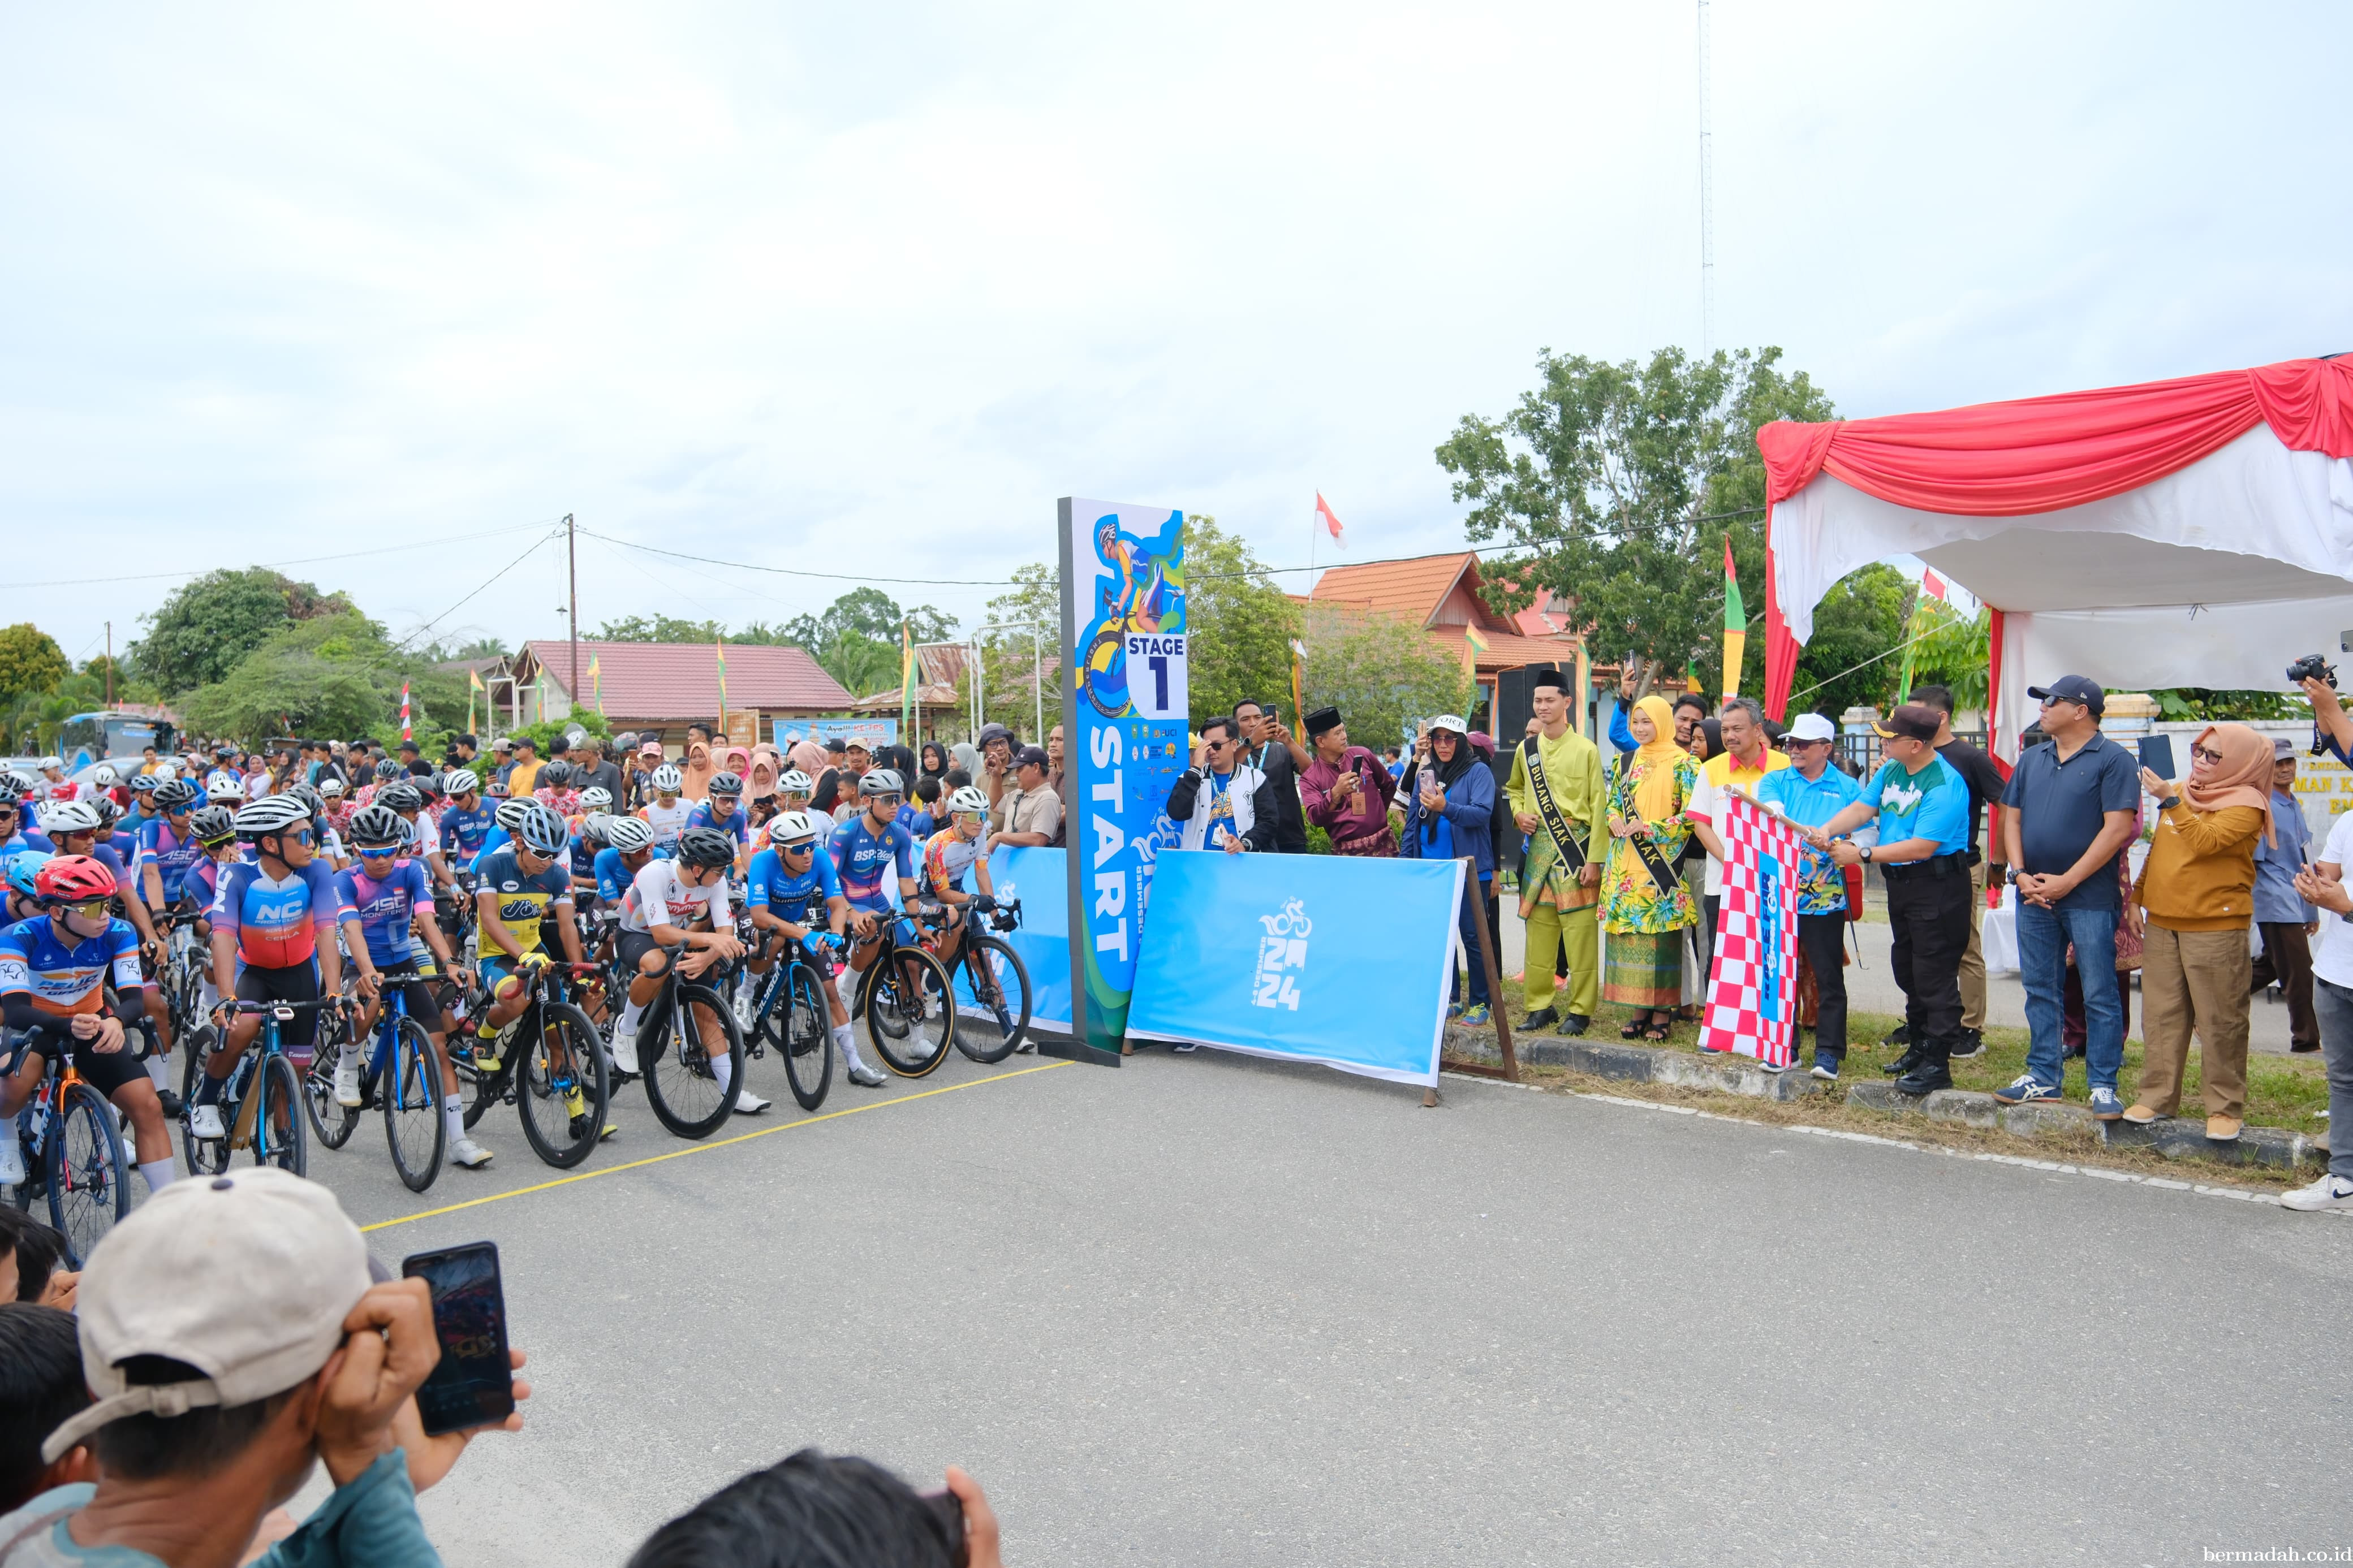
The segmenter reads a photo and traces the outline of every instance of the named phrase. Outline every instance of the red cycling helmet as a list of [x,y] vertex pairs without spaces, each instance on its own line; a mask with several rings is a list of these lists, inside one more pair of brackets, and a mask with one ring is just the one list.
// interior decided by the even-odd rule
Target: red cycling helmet
[[36,893],[43,900],[55,903],[76,903],[113,897],[117,890],[117,882],[109,867],[94,858],[82,856],[57,856],[42,866],[36,877]]

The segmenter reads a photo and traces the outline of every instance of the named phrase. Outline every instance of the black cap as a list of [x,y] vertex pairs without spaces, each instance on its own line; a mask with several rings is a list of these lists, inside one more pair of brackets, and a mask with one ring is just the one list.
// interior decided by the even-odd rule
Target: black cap
[[1897,708],[1883,724],[1873,725],[1875,731],[1883,738],[1905,737],[1933,743],[1939,730],[1943,717],[1939,710],[1921,704],[1906,704]]
[[2043,687],[2029,687],[2027,695],[2036,700],[2053,699],[2084,705],[2094,719],[2104,715],[2105,693],[2101,687],[2086,678],[2072,674],[2063,676]]
[[1032,745],[1021,748],[1015,755],[1014,761],[1016,767],[1034,765],[1043,771],[1051,766],[1048,754],[1042,747]]
[[985,747],[992,742],[1000,739],[1011,742],[1012,731],[1001,724],[991,722],[984,724],[977,736],[977,743]]
[[830,753],[839,754],[847,752],[847,742],[842,737],[835,736],[828,739],[825,743],[826,750]]
[[1569,689],[1568,679],[1558,669],[1543,669],[1536,673],[1532,682],[1531,689],[1556,689],[1567,692]]
[[1308,712],[1303,719],[1304,731],[1311,740],[1341,725],[1343,721],[1339,710],[1335,706],[1326,706]]
[[420,747],[412,740],[404,740],[399,745],[397,749],[403,752],[420,753]]

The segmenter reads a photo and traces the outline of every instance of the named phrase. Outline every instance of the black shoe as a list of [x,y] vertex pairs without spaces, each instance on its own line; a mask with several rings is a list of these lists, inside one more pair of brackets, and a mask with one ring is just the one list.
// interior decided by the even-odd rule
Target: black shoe
[[1590,1016],[1570,1013],[1564,1017],[1555,1031],[1556,1035],[1566,1037],[1578,1037],[1584,1034],[1591,1023]]
[[1882,1069],[1883,1073],[1892,1077],[1901,1078],[1918,1068],[1926,1059],[1926,1052],[1925,1047],[1912,1046],[1895,1060],[1884,1065]]
[[1896,1092],[1909,1096],[1923,1096],[1936,1090],[1952,1089],[1953,1083],[1949,1071],[1942,1058],[1936,1058],[1923,1062],[1911,1072],[1897,1079],[1894,1086]]
[[1898,1046],[1908,1046],[1910,1042],[1907,1024],[1899,1024],[1883,1037],[1880,1043],[1883,1047]]
[[176,1119],[182,1115],[184,1108],[182,1100],[175,1091],[166,1089],[157,1090],[160,1108],[166,1117]]
[[1950,1058],[1956,1060],[1972,1058],[1981,1055],[1984,1047],[1981,1030],[1965,1029],[1956,1041],[1950,1053]]
[[1532,1032],[1554,1024],[1559,1016],[1555,1007],[1547,1005],[1532,1011],[1515,1026],[1523,1032]]

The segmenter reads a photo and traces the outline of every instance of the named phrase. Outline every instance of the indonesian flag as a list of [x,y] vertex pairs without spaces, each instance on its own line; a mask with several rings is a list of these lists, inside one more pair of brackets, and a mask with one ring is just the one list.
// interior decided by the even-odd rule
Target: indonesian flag
[[1924,568],[1922,582],[1922,592],[1926,595],[1945,602],[1948,598],[1947,584],[1944,579],[1931,568]]
[[401,696],[400,713],[402,740],[413,740],[411,701],[409,682],[404,681]]
[[1343,543],[1342,524],[1319,491],[1316,495],[1315,505],[1315,513],[1318,523],[1335,543]]

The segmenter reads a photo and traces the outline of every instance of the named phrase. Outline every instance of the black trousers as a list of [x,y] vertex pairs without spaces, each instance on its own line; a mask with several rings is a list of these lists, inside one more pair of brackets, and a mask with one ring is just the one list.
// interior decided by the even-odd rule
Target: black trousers
[[1846,915],[1842,912],[1798,916],[1798,933],[1800,950],[1816,982],[1818,1002],[1815,1048],[1815,1061],[1834,1065],[1842,1061],[1846,1049],[1846,1021],[1848,1004],[1843,971]]
[[1919,868],[1884,868],[1892,934],[1891,970],[1906,996],[1906,1024],[1912,1042],[1950,1044],[1961,1030],[1962,1006],[1957,976],[1969,938],[1970,879],[1961,857],[1954,856],[1919,864]]

